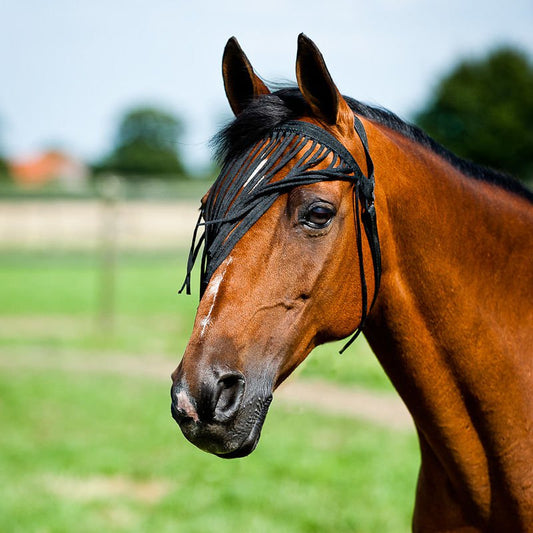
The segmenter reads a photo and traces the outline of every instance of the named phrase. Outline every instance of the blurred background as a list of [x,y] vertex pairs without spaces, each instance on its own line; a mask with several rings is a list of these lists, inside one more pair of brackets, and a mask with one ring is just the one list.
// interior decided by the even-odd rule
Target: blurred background
[[198,296],[178,296],[199,201],[216,175],[207,141],[231,116],[224,95],[220,62],[226,39],[235,34],[260,76],[273,83],[293,82],[297,35],[303,31],[317,43],[341,92],[368,103],[380,105],[417,124],[459,155],[514,175],[531,186],[533,178],[533,6],[532,2],[381,0],[364,4],[345,0],[253,3],[249,1],[188,3],[173,0],[89,2],[19,0],[0,4],[0,233],[0,531],[219,531],[283,532],[409,531],[419,458],[413,426],[362,338],[340,358],[337,344],[318,348],[275,399],[258,448],[249,458],[226,462],[198,451],[183,438],[169,414],[169,375],[178,363],[191,329]]

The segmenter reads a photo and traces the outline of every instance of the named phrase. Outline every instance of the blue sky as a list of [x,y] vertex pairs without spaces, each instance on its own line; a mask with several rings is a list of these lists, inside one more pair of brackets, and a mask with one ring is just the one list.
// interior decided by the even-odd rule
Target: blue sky
[[206,165],[209,158],[208,139],[229,115],[220,73],[221,56],[226,40],[235,34],[260,76],[271,81],[295,80],[294,68],[297,35],[303,30],[321,49],[340,92],[370,103],[378,103],[407,118],[426,101],[437,81],[459,58],[480,56],[500,44],[514,44],[533,55],[533,2],[529,0],[496,1],[492,0],[378,0],[363,2],[355,0],[271,0],[262,3],[251,0],[218,1],[144,0],[48,0],[4,0],[0,5],[0,62],[3,72],[0,85],[1,142],[5,152],[15,156],[31,154],[46,146],[60,146],[88,160],[103,155],[112,141],[117,121],[123,110],[135,104],[157,103],[182,116],[187,130],[180,149],[189,166]]

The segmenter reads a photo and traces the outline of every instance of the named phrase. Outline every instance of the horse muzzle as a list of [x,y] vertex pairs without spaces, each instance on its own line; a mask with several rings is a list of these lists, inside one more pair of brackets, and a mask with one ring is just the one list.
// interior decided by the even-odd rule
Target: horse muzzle
[[186,438],[200,449],[224,458],[232,458],[243,457],[251,453],[256,447],[265,418],[272,399],[272,394],[255,394],[251,391],[258,388],[247,386],[244,376],[239,372],[226,372],[219,375],[202,376],[201,385],[196,396],[190,393],[187,382],[179,371],[171,388],[171,413]]

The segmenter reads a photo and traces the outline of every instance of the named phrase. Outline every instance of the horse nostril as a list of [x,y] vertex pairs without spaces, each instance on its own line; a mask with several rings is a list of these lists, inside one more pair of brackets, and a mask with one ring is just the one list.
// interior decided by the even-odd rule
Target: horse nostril
[[245,385],[244,377],[239,373],[233,373],[225,375],[217,381],[214,415],[215,420],[222,421],[231,418],[239,408],[243,397]]

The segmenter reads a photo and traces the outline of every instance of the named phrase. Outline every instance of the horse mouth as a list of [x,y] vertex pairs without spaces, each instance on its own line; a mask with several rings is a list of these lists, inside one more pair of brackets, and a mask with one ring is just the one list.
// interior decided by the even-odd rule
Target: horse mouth
[[245,457],[252,453],[255,449],[259,441],[263,425],[270,405],[272,401],[272,396],[270,396],[259,402],[254,411],[253,424],[248,436],[242,444],[236,449],[230,452],[224,453],[215,453],[216,456],[226,459],[232,459]]
[[[252,453],[258,444],[265,419],[272,400],[272,395],[265,398],[259,398],[251,405],[251,409],[242,412],[233,419],[224,423],[204,423],[200,421],[195,421],[191,418],[182,419],[178,423],[183,434],[194,445],[204,451],[225,459],[242,458]],[[172,415],[177,420],[173,406]]]

